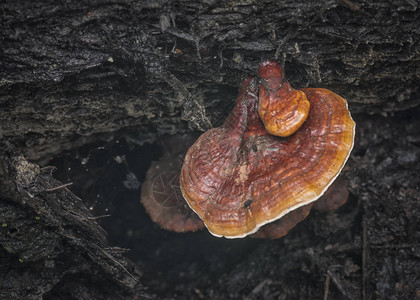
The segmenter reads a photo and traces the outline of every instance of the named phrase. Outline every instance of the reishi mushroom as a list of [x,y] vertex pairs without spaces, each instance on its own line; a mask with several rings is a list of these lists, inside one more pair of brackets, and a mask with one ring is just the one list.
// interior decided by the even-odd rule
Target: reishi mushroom
[[183,232],[195,231],[204,228],[204,223],[189,207],[182,196],[179,185],[179,176],[185,152],[193,142],[195,138],[189,135],[178,135],[167,138],[164,138],[162,142],[166,150],[162,157],[157,161],[153,161],[146,174],[146,179],[142,186],[141,201],[146,211],[154,222],[158,224],[163,228],[170,231]]
[[[166,150],[163,156],[156,162],[152,162],[143,185],[141,201],[154,222],[158,224],[164,229],[177,232],[187,232],[200,230],[205,227],[202,221],[189,207],[184,200],[177,182],[181,170],[182,162],[186,150],[192,143],[193,136],[187,135],[176,135],[162,139],[162,145]],[[276,221],[267,224],[263,226],[255,233],[249,236],[253,238],[270,239],[277,239],[282,237],[307,217],[312,209],[323,212],[337,209],[347,201],[349,194],[348,185],[341,175],[328,188],[324,195],[313,203],[301,207],[292,211]]]
[[[240,238],[256,232],[259,228],[315,201],[322,196],[339,174],[348,158],[353,146],[355,124],[351,117],[345,100],[329,90],[318,88],[307,88],[297,92],[289,88],[279,64],[269,61],[261,64],[259,68],[259,82],[252,78],[243,79],[235,107],[222,126],[210,130],[201,135],[188,151],[185,157],[180,176],[181,191],[188,204],[200,217],[213,235],[231,238]],[[269,133],[260,117],[270,115],[270,107],[275,107],[276,101],[283,101],[285,97],[294,101],[290,112],[282,113],[283,117],[273,114],[274,123],[300,116],[303,121],[293,122],[295,132],[287,137],[276,136]],[[301,112],[302,104],[305,112],[305,95],[310,104],[307,118]],[[265,102],[269,98],[268,112],[264,112],[264,104],[260,105],[259,101]],[[275,84],[283,85],[277,88]],[[286,109],[282,107],[279,111]]]
[[316,201],[292,211],[276,221],[269,223],[263,226],[255,233],[249,236],[254,238],[271,239],[277,239],[284,236],[300,222],[304,220],[309,214],[311,210],[315,210],[323,212],[334,210],[345,204],[349,196],[349,190],[346,182],[341,175],[328,187],[326,192]]
[[314,203],[312,203],[305,205],[294,210],[288,213],[279,219],[273,222],[266,224],[258,229],[258,231],[250,236],[254,238],[271,239],[276,239],[280,238],[284,236],[300,222],[304,220],[309,214]]
[[267,132],[273,135],[282,137],[286,137],[296,132],[306,119],[309,113],[310,108],[310,104],[304,92],[293,89],[283,75],[283,68],[273,61],[267,61],[262,63],[258,71],[258,77],[260,78],[259,89],[259,93],[258,112]]
[[329,187],[322,197],[315,202],[314,201],[313,209],[322,212],[331,211],[336,209],[346,203],[349,196],[349,189],[347,183],[342,176],[339,176]]

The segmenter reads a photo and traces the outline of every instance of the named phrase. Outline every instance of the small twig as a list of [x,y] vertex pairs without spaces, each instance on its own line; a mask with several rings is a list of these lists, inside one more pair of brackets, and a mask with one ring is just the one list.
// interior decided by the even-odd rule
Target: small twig
[[218,54],[218,55],[220,59],[219,69],[222,69],[223,65],[223,49],[220,49],[219,47]]
[[[329,265],[327,269],[327,276],[331,278],[327,279],[325,285],[326,285],[327,285],[327,280],[328,280],[328,288],[327,286],[325,286],[325,289],[329,289],[329,282],[332,278],[332,281],[338,289],[341,294],[347,299],[354,300],[354,299],[351,295],[350,296],[346,290],[337,278],[336,275],[330,270],[333,269],[342,268],[342,266],[340,265]],[[308,252],[309,256],[315,263],[319,267],[323,268],[322,264],[316,256],[312,253]],[[328,291],[326,292],[324,291],[324,299],[326,299],[325,297],[328,297]]]
[[86,218],[89,220],[95,220],[103,218],[109,217],[112,215],[110,214],[106,214],[108,215],[103,215],[91,217]]
[[34,198],[34,195],[29,192],[25,189],[24,188],[25,193],[31,198]]
[[194,288],[193,291],[197,294],[200,299],[204,299],[205,297],[203,294],[200,289],[196,288]]
[[[117,265],[123,269],[137,284],[138,282],[138,280],[120,263],[111,255],[101,248],[101,247],[94,243],[88,243],[89,246],[93,246],[98,249],[107,257]],[[70,239],[78,242],[81,243],[81,239],[76,238],[72,236],[62,233],[61,234],[61,235]]]
[[255,298],[255,295],[259,294],[264,287],[265,286],[270,284],[273,282],[269,279],[265,279],[260,282],[260,283],[255,286],[251,292],[245,299],[246,300]]
[[73,182],[68,182],[70,183],[63,184],[56,187],[51,188],[43,190],[49,192],[64,188],[73,184]]
[[[182,102],[184,106],[184,110],[181,116],[182,119],[187,120],[194,123],[200,130],[205,131],[213,127],[210,121],[207,117],[205,111],[205,107],[199,103],[196,99],[194,99],[188,90],[182,82],[178,78],[168,71],[161,71],[159,74],[155,74],[155,76],[163,80],[168,84],[176,91],[180,94],[182,98]],[[193,109],[198,116],[200,121],[201,121],[205,128],[203,128],[199,123],[192,120],[190,115],[191,113],[190,109]],[[186,107],[189,106],[190,110]]]
[[138,280],[119,262],[111,255],[104,250],[102,248],[95,244],[91,244],[95,246],[102,252],[112,261],[124,270],[137,284],[138,282]]
[[170,72],[168,71],[163,71],[163,69],[160,73],[154,74],[157,77],[163,80],[168,84],[181,95],[182,95],[184,102],[186,98],[191,97],[190,93],[183,83],[175,76]]
[[47,166],[40,168],[40,171],[48,171],[52,172],[56,170],[56,167],[54,166]]
[[324,298],[322,299],[327,300],[328,300],[329,289],[330,281],[331,278],[328,273],[326,276],[324,292]]
[[331,278],[333,282],[338,289],[341,293],[344,296],[348,299],[354,300],[353,299],[353,297],[352,297],[347,293],[345,289],[341,284],[334,274],[328,268],[327,272],[328,274]]

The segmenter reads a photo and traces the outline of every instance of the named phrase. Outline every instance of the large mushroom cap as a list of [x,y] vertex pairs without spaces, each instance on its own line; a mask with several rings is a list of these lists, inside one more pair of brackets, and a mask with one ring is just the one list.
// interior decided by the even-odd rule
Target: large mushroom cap
[[258,115],[258,89],[256,80],[249,78],[243,81],[235,107],[222,126],[212,129],[201,135],[186,154],[180,177],[181,190],[190,207],[198,214],[213,235],[234,238],[243,237],[257,231],[260,227],[277,219],[298,208],[313,202],[319,198],[338,175],[346,162],[353,145],[355,125],[351,117],[344,99],[330,91],[323,89],[302,89],[308,98],[311,108],[307,119],[293,135],[283,138],[268,134]]

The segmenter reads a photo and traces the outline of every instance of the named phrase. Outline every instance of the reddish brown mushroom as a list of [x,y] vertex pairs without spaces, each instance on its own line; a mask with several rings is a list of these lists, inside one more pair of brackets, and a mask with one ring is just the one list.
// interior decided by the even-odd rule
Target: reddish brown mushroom
[[[182,197],[178,183],[182,160],[185,154],[185,151],[192,142],[193,137],[189,135],[177,135],[164,138],[161,143],[165,150],[165,153],[159,161],[153,162],[147,173],[147,177],[142,190],[142,202],[153,221],[166,230],[180,232],[195,231],[203,228],[204,224],[186,203]],[[304,206],[292,211],[276,221],[267,224],[263,226],[255,233],[250,236],[254,238],[271,239],[277,239],[282,237],[286,234],[309,215],[311,208],[322,212],[336,209],[347,201],[349,193],[348,187],[343,178],[339,176],[324,194],[324,195],[313,203]]]
[[[182,193],[189,205],[200,217],[213,235],[234,238],[244,237],[257,231],[261,226],[274,221],[293,211],[318,199],[339,174],[345,163],[353,146],[355,124],[352,120],[345,100],[331,91],[323,89],[302,89],[310,103],[310,111],[306,120],[295,133],[286,138],[274,136],[267,132],[258,114],[258,87],[255,79],[249,78],[243,81],[235,107],[222,126],[210,130],[203,134],[187,152],[181,172],[180,180]],[[263,68],[274,68],[276,64],[261,64],[259,72],[262,80],[268,80],[264,76],[273,72],[265,72]],[[260,94],[264,95],[266,87],[260,84]]]
[[193,140],[189,135],[178,135],[167,138],[162,142],[166,150],[164,154],[157,162],[153,162],[147,172],[145,181],[142,186],[141,201],[146,211],[154,222],[158,224],[164,229],[177,232],[182,232],[195,231],[204,228],[204,223],[189,207],[182,196],[179,185],[179,175],[186,149],[192,144]]
[[339,176],[323,195],[323,196],[314,203],[313,208],[318,211],[323,212],[335,210],[347,202],[349,195],[349,189],[347,183],[342,176]]
[[283,69],[275,61],[264,61],[261,65],[258,71],[258,76],[260,80],[258,112],[267,132],[273,135],[282,137],[286,137],[296,132],[306,119],[309,113],[310,108],[310,104],[304,92],[293,89],[283,75]]
[[255,233],[250,236],[254,238],[277,239],[282,237],[285,235],[299,223],[307,217],[312,209],[323,212],[334,210],[346,203],[349,196],[349,190],[346,182],[340,175],[328,188],[326,192],[319,199],[312,203],[301,207],[292,211],[281,218],[273,222],[263,226]]
[[280,238],[284,236],[300,222],[304,220],[309,214],[313,205],[311,202],[310,204],[300,207],[290,212],[276,221],[267,224],[259,228],[257,232],[250,236],[254,238],[271,239],[276,239]]

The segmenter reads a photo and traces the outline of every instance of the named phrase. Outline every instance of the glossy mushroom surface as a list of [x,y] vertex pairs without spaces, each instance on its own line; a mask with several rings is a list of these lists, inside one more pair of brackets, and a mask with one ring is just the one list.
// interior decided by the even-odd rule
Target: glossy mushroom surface
[[259,99],[258,112],[267,132],[273,135],[284,137],[289,136],[298,130],[307,118],[310,108],[310,104],[304,92],[293,89],[287,81],[283,73],[283,69],[276,61],[265,61],[260,66],[258,71],[259,85]]
[[[231,238],[240,238],[256,232],[261,226],[274,221],[298,208],[311,203],[318,199],[339,174],[347,159],[353,146],[355,124],[352,120],[345,100],[331,91],[323,89],[302,89],[310,102],[311,108],[307,119],[294,134],[286,138],[274,136],[267,132],[258,114],[258,86],[255,79],[249,78],[243,81],[235,107],[222,126],[210,130],[203,134],[187,152],[181,172],[180,180],[182,193],[189,205],[200,217],[213,235]],[[266,88],[260,85],[260,93]]]
[[316,201],[292,211],[279,219],[263,226],[255,233],[250,236],[254,238],[271,239],[277,239],[284,236],[299,223],[305,219],[309,214],[311,210],[316,210],[322,212],[335,210],[347,202],[349,195],[349,190],[346,182],[341,175],[328,187],[326,192]]
[[204,222],[193,212],[185,201],[181,193],[179,183],[179,175],[186,149],[192,144],[193,140],[189,135],[178,135],[165,138],[162,143],[166,150],[162,157],[157,161],[153,161],[147,172],[145,181],[142,186],[141,201],[146,211],[154,222],[158,224],[163,228],[170,231],[183,232],[195,231],[204,228]]

